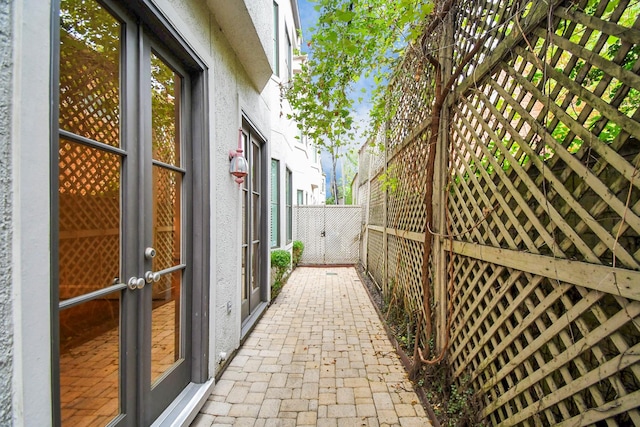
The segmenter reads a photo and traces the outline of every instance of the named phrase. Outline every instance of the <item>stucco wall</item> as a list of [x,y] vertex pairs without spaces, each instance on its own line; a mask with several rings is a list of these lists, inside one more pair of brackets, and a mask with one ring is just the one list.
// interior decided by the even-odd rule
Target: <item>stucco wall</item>
[[[209,371],[212,376],[221,368],[219,354],[223,352],[230,354],[239,347],[241,330],[240,246],[242,217],[241,212],[240,188],[229,173],[229,163],[228,152],[237,146],[238,130],[241,126],[242,112],[246,113],[265,136],[269,137],[270,113],[267,103],[255,87],[215,17],[205,2],[198,0],[157,0],[159,4],[206,63],[209,67],[209,79],[208,84],[211,191],[211,258]],[[227,301],[231,301],[231,313],[227,312]]]
[[13,63],[11,37],[12,29],[12,0],[0,0],[0,425],[10,425],[12,413],[12,392],[13,354],[12,350],[13,332],[11,292],[12,281],[11,260],[11,202],[12,196],[11,185],[11,125],[10,120],[11,116],[12,70]]
[[[213,312],[216,328],[215,352],[210,355],[210,361],[216,372],[219,368],[219,352],[231,353],[237,347],[240,339],[241,323],[240,303],[241,299],[240,271],[241,257],[240,249],[242,216],[240,188],[228,171],[229,165],[228,152],[237,145],[238,132],[242,112],[248,115],[261,132],[268,137],[269,133],[269,113],[267,105],[259,94],[253,88],[240,63],[236,60],[232,60],[235,56],[224,35],[214,22],[211,31],[213,38],[212,53],[215,59],[212,114],[215,146],[212,150],[211,163],[214,175],[212,183],[212,197],[216,202],[216,214],[213,228],[212,243],[215,254],[217,267],[214,287],[215,297]],[[231,314],[226,312],[226,305],[229,300],[232,304]],[[233,331],[232,335],[225,331]]]
[[12,205],[11,291],[13,328],[12,426],[48,426],[51,422],[52,405],[51,362],[50,261],[51,257],[50,226],[50,132],[50,106],[48,100],[50,96],[51,0],[13,0],[12,5],[12,42],[13,62],[11,119]]

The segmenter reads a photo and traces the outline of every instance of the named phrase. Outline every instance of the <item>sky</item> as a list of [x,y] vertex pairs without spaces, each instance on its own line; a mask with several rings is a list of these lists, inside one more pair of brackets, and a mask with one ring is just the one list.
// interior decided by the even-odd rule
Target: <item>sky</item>
[[[308,48],[306,44],[311,38],[310,28],[315,27],[319,14],[314,8],[314,2],[307,0],[298,0],[298,4],[302,30],[303,38],[303,45],[301,49],[303,53],[308,53]],[[356,121],[364,131],[368,120],[370,107],[367,99],[365,101],[357,105],[354,117]],[[327,193],[330,189],[330,181],[331,157],[326,151],[321,154],[321,160],[322,166],[327,178]],[[362,96],[359,90],[363,87],[372,88],[372,82],[366,79],[360,79],[358,85],[354,90],[355,97]],[[357,138],[354,142],[354,147],[357,151],[365,142],[364,138]],[[342,161],[339,159],[337,169],[338,181],[341,181],[342,174],[341,165]]]

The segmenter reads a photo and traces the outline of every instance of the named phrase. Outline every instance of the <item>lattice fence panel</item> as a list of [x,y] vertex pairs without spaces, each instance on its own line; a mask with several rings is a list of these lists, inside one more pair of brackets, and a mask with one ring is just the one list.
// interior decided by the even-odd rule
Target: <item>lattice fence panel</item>
[[371,165],[373,148],[365,147],[361,149],[359,153],[358,164],[358,171],[359,181],[362,183],[368,181],[370,178]]
[[610,425],[638,425],[640,414],[638,410],[638,380],[640,372],[640,303],[593,290],[462,256],[454,255],[455,313],[452,328],[450,355],[455,375],[469,374],[475,389],[484,391],[485,413],[494,425],[557,425],[564,421],[569,425],[586,425],[610,418]]
[[369,172],[370,179],[375,179],[375,177],[379,175],[383,171],[385,164],[385,158],[384,153],[380,153],[377,155],[373,155],[371,164]]
[[[447,7],[420,42],[421,51],[441,61],[451,49],[451,70],[462,69],[448,106],[446,145],[449,170],[437,169],[445,179],[435,191],[447,191],[445,217],[450,231],[439,237],[451,267],[441,282],[429,284],[442,289],[453,283],[449,358],[456,380],[468,377],[486,405],[482,416],[493,425],[640,425],[640,174],[640,3],[628,0],[528,1],[461,0],[437,3]],[[401,284],[403,302],[410,311],[420,306],[422,287],[420,273],[424,233],[424,187],[413,198],[410,189],[424,177],[427,147],[422,147],[433,104],[433,68],[425,65],[419,48],[409,51],[393,83],[400,102],[387,134],[387,154],[377,161],[387,161],[384,186],[371,186],[370,200],[378,203],[386,197],[386,212],[370,214],[378,228],[367,248],[384,261],[377,251],[387,249],[386,288],[390,282]],[[382,273],[376,270],[374,276],[379,282]]]
[[[625,2],[593,1],[571,6],[563,4],[555,9],[552,29],[546,20],[519,43],[491,74],[454,105],[451,129],[452,159],[449,213],[456,240],[597,264],[639,269],[640,195],[636,178],[640,155],[638,52],[638,6]],[[456,375],[470,374],[476,390],[483,390],[486,408],[484,413],[493,425],[587,425],[601,421],[611,425],[640,425],[640,355],[639,302],[612,293],[600,292],[549,278],[454,254],[454,281],[456,285],[450,355]],[[602,287],[615,279],[602,275]]]
[[426,182],[426,177],[422,170],[428,153],[427,139],[428,131],[419,135],[396,154],[389,163],[386,177],[383,181],[383,185],[388,189],[387,214],[387,227],[394,229],[419,233],[425,231],[425,216],[424,193]]
[[358,192],[359,196],[359,200],[358,204],[362,207],[361,212],[361,224],[366,224],[368,217],[368,212],[369,190],[369,182],[364,185],[360,185]]
[[[461,82],[474,75],[480,64],[484,62],[499,45],[501,41],[515,30],[518,31],[518,22],[524,21],[532,9],[532,3],[526,0],[486,1],[465,0],[453,2],[450,13],[453,17],[454,23],[454,64],[460,64],[463,60],[474,48],[477,43],[481,41],[482,47],[465,66],[457,81]],[[432,55],[437,52],[432,50]],[[441,49],[440,44],[436,48]]]
[[[519,230],[516,241],[511,242],[504,230],[497,236],[502,240],[491,244],[524,249],[534,252],[543,251],[564,257],[611,265],[615,257],[618,265],[639,268],[638,245],[640,222],[637,205],[640,193],[633,177],[639,143],[629,132],[640,133],[640,127],[633,117],[637,114],[637,100],[631,98],[638,90],[621,81],[602,85],[608,74],[603,70],[594,68],[581,79],[578,75],[585,67],[579,55],[588,56],[580,46],[571,42],[578,30],[566,20],[560,20],[561,27],[572,27],[574,31],[563,30],[565,50],[559,55],[557,47],[545,48],[546,29],[535,30],[531,41],[541,48],[537,56],[529,53],[525,45],[513,49],[517,55],[487,82],[479,87],[474,97],[466,99],[456,110],[455,128],[457,179],[468,195],[494,188],[521,200],[509,210],[506,199],[485,198],[461,225],[466,228],[482,217],[482,210],[497,209],[488,223],[510,225],[513,236]],[[602,61],[602,67],[614,74],[616,69],[634,85],[632,74],[623,67],[613,68],[616,56],[633,67],[639,67],[636,52],[630,64],[630,49],[623,55],[608,33],[591,38],[608,40],[611,61]],[[630,152],[628,161],[619,152]],[[526,235],[530,233],[533,237],[527,242]],[[500,215],[511,217],[506,222]],[[458,219],[466,214],[458,211]],[[516,219],[516,212],[525,214]],[[545,59],[550,65],[542,66]]]
[[378,231],[370,230],[368,231],[367,246],[367,267],[369,272],[378,285],[381,287],[386,284],[384,279],[385,275],[385,254],[383,250],[383,242],[384,234]]
[[395,298],[398,303],[411,317],[411,319],[424,319],[424,313],[422,302],[423,293],[422,291],[420,269],[408,268],[411,266],[422,265],[423,249],[421,242],[417,242],[405,238],[389,235],[388,238],[388,253],[387,290],[389,298]]
[[361,212],[360,225],[362,232],[359,243],[360,245],[359,253],[360,255],[360,260],[363,265],[366,265],[366,261],[368,256],[367,251],[367,230],[366,226],[368,218],[369,189],[370,187],[369,182],[365,182],[364,184],[359,186],[358,195],[358,203],[361,207]]
[[384,201],[385,196],[382,190],[382,185],[381,181],[377,179],[373,179],[370,183],[369,216],[368,221],[369,225],[380,226],[384,225],[384,219],[385,215],[384,208],[385,208]]
[[[396,110],[392,116],[388,125],[388,138],[385,145],[387,151],[392,154],[408,139],[413,139],[411,134],[418,129],[425,128],[431,113],[428,100],[434,97],[434,82],[432,71],[421,49],[414,47],[408,49],[401,68],[395,74],[390,96],[394,97],[391,105],[396,105]],[[424,40],[425,45],[422,49],[426,50],[437,51],[437,32],[431,37]]]

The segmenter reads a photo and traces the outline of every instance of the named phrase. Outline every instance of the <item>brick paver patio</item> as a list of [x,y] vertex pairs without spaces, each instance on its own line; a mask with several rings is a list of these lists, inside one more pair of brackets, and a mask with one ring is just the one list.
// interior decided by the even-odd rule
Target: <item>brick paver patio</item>
[[389,341],[373,306],[354,268],[296,268],[280,295],[249,336],[216,385],[212,393],[191,427],[228,426],[242,427],[303,426],[335,427],[358,426],[397,426],[408,427],[431,426],[400,361]]

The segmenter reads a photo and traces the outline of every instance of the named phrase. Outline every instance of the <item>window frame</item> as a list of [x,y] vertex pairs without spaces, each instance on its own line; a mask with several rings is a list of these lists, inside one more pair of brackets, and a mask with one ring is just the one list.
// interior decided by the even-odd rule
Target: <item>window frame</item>
[[285,24],[286,49],[287,49],[286,56],[287,54],[286,61],[287,75],[288,79],[291,79],[293,74],[293,67],[292,60],[293,62],[292,51],[292,44],[291,37],[290,37],[288,28]]
[[293,230],[293,210],[292,208],[293,204],[293,200],[292,196],[293,192],[293,180],[292,171],[288,168],[286,168],[286,193],[285,202],[286,224],[286,243],[288,244],[292,242]]
[[271,179],[270,196],[270,212],[271,216],[270,227],[270,246],[272,249],[280,246],[280,200],[280,160],[271,158],[270,175]]
[[280,59],[280,36],[279,31],[280,27],[279,22],[279,7],[278,3],[274,1],[273,4],[273,20],[274,32],[273,36],[274,50],[273,54],[274,68],[273,70],[275,75],[279,77],[280,75],[280,69],[279,65]]

